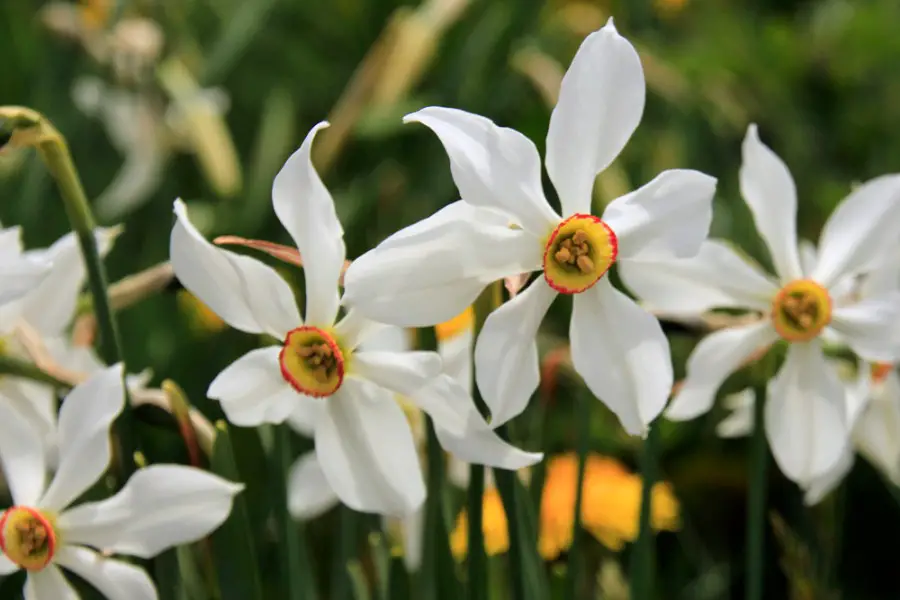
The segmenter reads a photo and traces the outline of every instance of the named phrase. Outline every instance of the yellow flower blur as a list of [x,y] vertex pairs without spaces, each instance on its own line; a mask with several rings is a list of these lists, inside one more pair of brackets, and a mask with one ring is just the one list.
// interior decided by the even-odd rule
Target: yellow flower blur
[[192,328],[196,333],[201,335],[215,333],[225,329],[225,322],[205,304],[185,289],[177,291],[177,302],[179,307],[186,315]]
[[473,328],[475,316],[473,308],[469,306],[460,314],[446,321],[435,326],[435,334],[438,341],[444,341],[457,336],[464,332]]
[[[614,551],[620,550],[626,542],[635,540],[638,534],[642,483],[639,476],[628,471],[616,460],[591,453],[587,459],[583,491],[582,525],[602,544]],[[577,478],[577,456],[571,452],[549,459],[540,510],[539,550],[544,560],[552,560],[571,546]],[[484,502],[484,535],[487,554],[494,555],[508,550],[507,520],[498,493],[492,489],[486,492]],[[651,523],[653,529],[675,531],[679,526],[679,506],[669,483],[658,483],[653,487]],[[453,554],[459,559],[465,556],[467,549],[467,516],[463,511],[459,516],[451,538]]]

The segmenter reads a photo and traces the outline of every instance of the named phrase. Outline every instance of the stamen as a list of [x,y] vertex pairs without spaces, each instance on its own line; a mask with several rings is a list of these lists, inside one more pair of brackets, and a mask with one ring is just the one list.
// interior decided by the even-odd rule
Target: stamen
[[342,383],[345,369],[345,360],[341,348],[331,333],[315,327],[305,326],[291,331],[287,335],[279,358],[283,377],[299,392],[316,397],[327,397],[336,392]]
[[617,238],[608,225],[598,218],[591,215],[576,214],[560,223],[550,235],[545,247],[544,260],[544,274],[548,284],[560,293],[572,294],[584,291],[592,286],[604,275],[614,262],[617,254]]
[[773,323],[776,330],[783,339],[792,342],[803,342],[815,339],[831,321],[831,299],[826,289],[812,280],[797,280],[790,283],[780,290],[773,301],[772,310]]
[[52,559],[56,545],[56,534],[51,517],[34,508],[17,506],[8,509],[0,520],[0,549],[10,560],[24,569],[33,571],[43,569]]

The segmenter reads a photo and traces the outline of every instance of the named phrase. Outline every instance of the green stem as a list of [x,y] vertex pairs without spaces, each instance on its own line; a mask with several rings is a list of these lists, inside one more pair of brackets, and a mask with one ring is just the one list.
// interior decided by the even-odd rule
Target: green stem
[[590,422],[589,399],[578,396],[576,403],[577,451],[578,464],[577,477],[577,484],[573,517],[572,541],[568,556],[568,566],[565,587],[565,599],[574,600],[579,597],[578,591],[582,568],[582,558],[580,553],[582,534],[581,518],[582,513],[584,478],[588,451]]
[[422,598],[438,600],[456,600],[462,593],[455,571],[455,564],[449,544],[448,525],[445,510],[444,485],[445,475],[444,452],[437,438],[432,421],[428,417],[426,446],[427,460],[427,492],[425,521],[426,525],[425,538],[425,554],[423,561],[427,566],[430,576],[427,580],[421,581],[425,586]]
[[316,596],[312,580],[313,575],[303,538],[300,536],[301,529],[289,513],[286,480],[293,458],[291,450],[290,431],[287,425],[275,426],[274,437],[273,460],[275,475],[276,513],[280,531],[283,537],[282,565],[284,600],[310,600]]
[[32,363],[13,357],[0,355],[0,375],[11,375],[28,379],[38,382],[47,384],[59,389],[68,389],[72,387],[71,385],[42,370]]
[[[67,144],[64,138],[45,117],[32,110],[18,107],[0,107],[0,117],[12,124],[14,141],[18,136],[20,143],[35,147],[56,183],[72,228],[78,240],[88,274],[88,281],[100,333],[100,353],[106,364],[113,364],[123,361],[120,338],[108,295],[108,283],[104,265],[100,256],[94,231],[95,223],[87,198]],[[117,423],[121,476],[120,485],[124,483],[134,471],[133,457],[136,447],[134,442],[133,415],[130,402],[126,402],[123,412]]]
[[749,496],[748,500],[746,568],[746,600],[762,600],[764,585],[764,564],[765,510],[768,460],[764,422],[765,387],[760,387],[756,392],[756,399],[754,405],[754,427],[751,440]]
[[335,558],[332,563],[330,598],[334,600],[346,600],[352,597],[351,579],[347,567],[350,561],[357,557],[358,551],[357,545],[359,515],[346,506],[340,506],[340,523],[339,528],[340,532],[335,550]]
[[468,518],[468,548],[467,557],[468,579],[468,600],[485,600],[487,596],[487,558],[483,535],[484,466],[472,464],[470,468],[469,486],[467,494],[468,504],[467,510]]
[[648,600],[652,597],[654,589],[654,566],[655,550],[651,519],[652,515],[652,491],[656,478],[656,472],[659,430],[658,426],[651,426],[644,441],[641,455],[642,489],[639,534],[633,553],[631,573],[631,599],[636,600]]

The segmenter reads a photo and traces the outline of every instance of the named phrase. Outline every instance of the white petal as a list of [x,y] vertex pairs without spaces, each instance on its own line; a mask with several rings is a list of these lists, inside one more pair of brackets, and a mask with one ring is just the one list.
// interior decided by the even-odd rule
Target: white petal
[[491,413],[491,422],[494,427],[501,425],[521,413],[527,405],[539,382],[539,368],[537,346],[535,337],[543,318],[557,294],[547,283],[543,277],[538,277],[521,293],[490,314],[486,320],[477,340],[474,354],[476,381],[480,392]]
[[316,428],[315,437],[316,452],[327,480],[342,502],[355,510],[398,516],[409,514],[424,502],[425,488],[411,431],[405,415],[390,393],[376,386],[348,379],[337,393],[328,400],[325,413]]
[[828,471],[822,475],[812,480],[804,490],[804,505],[811,506],[818,504],[835,489],[839,486],[843,479],[848,475],[852,468],[854,463],[854,454],[851,447],[848,445],[838,462]]
[[240,426],[256,426],[263,423],[282,422],[296,405],[306,402],[315,402],[316,399],[301,394],[292,388],[282,375],[279,364],[280,346],[270,346],[250,351],[227,367],[211,382],[206,396],[221,403],[223,411],[230,422]]
[[287,283],[270,267],[248,256],[242,256],[215,246],[204,239],[189,220],[184,203],[177,199],[174,209],[177,219],[172,231],[170,243],[170,258],[177,278],[185,287],[232,327],[250,333],[268,333],[280,339],[290,330],[302,324],[293,293]]
[[46,469],[43,440],[40,434],[26,419],[10,406],[6,398],[0,398],[0,460],[7,485],[10,491],[14,505],[35,505],[44,490]]
[[144,570],[134,565],[118,560],[103,557],[91,550],[81,547],[64,545],[60,549],[55,559],[58,564],[75,573],[91,585],[109,600],[157,600],[158,596],[153,582]]
[[840,460],[849,439],[844,411],[844,390],[834,370],[825,360],[818,341],[806,343],[794,343],[790,345],[785,363],[775,378],[769,382],[765,416],[766,431],[772,453],[782,472],[802,487],[809,487],[815,479],[829,472]]
[[5,554],[0,553],[0,576],[6,576],[16,572],[21,568],[17,564],[13,563]]
[[816,246],[811,242],[804,239],[800,239],[798,245],[799,259],[804,276],[809,276],[814,270],[818,260],[818,254]]
[[122,364],[118,363],[94,374],[86,381],[73,388],[63,402],[59,414],[58,437],[60,461],[56,474],[39,503],[41,508],[53,511],[61,510],[85,491],[102,476],[111,461],[110,431],[112,424],[124,408],[125,396]]
[[332,197],[322,182],[311,161],[311,147],[317,132],[329,124],[321,121],[308,134],[302,145],[286,162],[274,180],[272,195],[274,209],[280,221],[292,237],[302,257],[306,286],[306,302],[305,321],[315,326],[328,327],[334,324],[340,302],[338,284],[346,253],[342,227],[338,219]]
[[404,564],[410,573],[417,572],[422,562],[424,539],[425,517],[426,512],[424,506],[418,509],[409,515],[403,518],[401,526],[403,534],[403,556]]
[[[879,261],[872,271],[865,276],[860,287],[860,297],[865,298],[888,292],[900,290],[900,262],[897,251],[885,255],[883,260]],[[832,295],[837,296],[832,287]]]
[[371,381],[380,386],[402,395],[411,395],[420,389],[441,373],[441,361],[438,353],[422,351],[402,352],[374,351],[361,351],[353,355],[351,373],[356,376]]
[[862,455],[885,474],[895,485],[900,484],[900,379],[896,371],[891,371],[882,383],[872,391],[871,401],[859,417],[853,435],[853,439]]
[[884,253],[896,247],[897,237],[896,233],[900,223],[900,175],[885,175],[871,180],[859,186],[833,211],[820,234],[818,263],[811,277],[828,288],[845,276],[868,270],[882,258]]
[[713,405],[717,391],[727,377],[737,370],[756,351],[776,341],[778,336],[768,319],[747,326],[724,329],[713,333],[701,340],[689,357],[686,367],[686,375],[681,388],[672,401],[665,414],[666,418],[679,421],[692,419],[708,411]]
[[646,89],[640,58],[631,44],[619,35],[610,18],[606,26],[588,36],[582,43],[562,81],[557,104],[551,116],[547,138],[546,164],[549,175],[560,197],[564,215],[591,212],[591,196],[595,177],[617,157],[640,122],[644,108]]
[[[457,401],[454,405],[460,408],[460,415],[463,420],[462,428],[458,430],[449,429],[444,420],[434,418],[435,433],[442,447],[456,458],[467,463],[481,464],[490,467],[515,470],[536,464],[542,460],[543,454],[523,451],[500,438],[478,411],[472,399],[468,396],[466,402]],[[454,385],[460,386],[454,381]]]
[[719,437],[728,438],[736,438],[750,435],[753,431],[754,421],[753,407],[755,400],[755,395],[752,389],[746,388],[737,393],[723,398],[723,405],[732,412],[717,425],[716,432]]
[[743,161],[739,173],[741,193],[752,213],[757,230],[768,246],[775,270],[783,284],[803,277],[797,246],[796,224],[797,198],[795,184],[790,172],[782,160],[759,139],[756,124],[750,124],[742,146]]
[[22,233],[20,226],[16,226],[4,228],[0,224],[0,259],[7,260],[20,256],[23,250],[23,246],[21,238]]
[[440,427],[456,435],[462,434],[466,429],[471,412],[477,412],[471,393],[458,382],[446,374],[439,374],[413,393],[405,394],[411,402],[433,418],[435,428]]
[[575,296],[570,331],[573,365],[594,395],[614,412],[627,432],[633,435],[645,434],[648,426],[663,409],[672,389],[673,375],[668,342],[658,320],[621,292],[613,287],[607,278],[603,278],[592,288]]
[[295,432],[308,437],[313,437],[316,425],[323,415],[327,401],[322,401],[321,399],[309,398],[309,401],[305,401],[298,403],[286,417],[285,421]]
[[697,171],[689,170],[669,170],[661,173],[652,181],[640,188],[611,202],[604,211],[603,218],[617,236],[619,260],[640,259],[688,258],[696,255],[708,234],[712,216],[712,200],[716,187],[716,179]]
[[55,565],[51,564],[42,570],[28,573],[24,590],[24,600],[80,600],[80,596],[66,579],[61,570]]
[[473,303],[487,284],[510,275],[537,270],[542,265],[543,243],[528,232],[468,218],[445,219],[435,216],[434,226],[418,224],[420,232],[409,234],[401,231],[352,262],[345,276],[345,291],[343,302],[373,320],[400,326],[415,327],[430,326],[453,318]]
[[364,343],[359,347],[360,350],[371,351],[407,352],[413,349],[411,332],[409,329],[390,325],[382,325],[376,333],[366,339]]
[[431,231],[448,223],[459,220],[466,220],[478,222],[488,225],[494,225],[508,229],[513,222],[511,216],[500,210],[474,205],[462,200],[458,200],[443,207],[433,214],[396,232],[381,242],[379,246],[385,247],[391,244],[412,236],[428,237]]
[[68,543],[89,545],[96,548],[149,559],[168,548],[192,542],[205,536],[220,526],[230,513],[234,496],[244,488],[243,484],[232,483],[213,474],[193,467],[171,464],[158,464],[139,469],[118,493],[105,500],[83,504],[62,513],[57,522]]
[[471,393],[473,380],[473,352],[475,339],[474,330],[470,328],[453,337],[438,340],[438,352],[441,357],[443,365],[443,372],[453,378],[468,391]]
[[900,291],[894,291],[847,306],[839,306],[834,309],[830,325],[859,356],[874,362],[892,362],[900,358]]
[[[22,317],[33,327],[41,333],[47,335],[59,335],[68,327],[74,315],[79,296],[86,279],[86,269],[76,236],[72,232],[62,237],[45,250],[30,251],[27,255],[52,263],[51,271],[38,288],[29,294],[23,304]],[[115,230],[98,228],[94,232],[101,258],[111,249],[116,234]]]
[[309,452],[296,460],[291,467],[288,476],[288,505],[290,513],[295,519],[308,520],[318,517],[339,503],[339,499],[328,482],[317,459],[315,452]]
[[452,175],[463,200],[472,205],[500,210],[510,215],[516,222],[535,236],[542,237],[548,234],[560,219],[549,206],[543,194],[541,181],[540,158],[534,143],[517,131],[494,124],[490,119],[460,110],[440,107],[428,107],[404,117],[404,122],[419,122],[430,128],[440,139],[450,159]]
[[779,289],[763,272],[737,254],[726,242],[719,240],[709,240],[703,243],[697,256],[689,259],[650,261],[624,261],[618,264],[618,272],[623,282],[653,309],[672,314],[699,314],[714,308],[746,308],[764,311],[770,310],[772,299]]
[[0,266],[0,306],[16,300],[33,291],[44,281],[51,271],[51,263],[31,258],[21,258],[15,257],[10,259],[4,259]]
[[370,339],[381,334],[385,330],[391,328],[381,323],[365,318],[359,310],[351,309],[335,326],[335,334],[344,346],[351,349],[355,349],[364,344]]

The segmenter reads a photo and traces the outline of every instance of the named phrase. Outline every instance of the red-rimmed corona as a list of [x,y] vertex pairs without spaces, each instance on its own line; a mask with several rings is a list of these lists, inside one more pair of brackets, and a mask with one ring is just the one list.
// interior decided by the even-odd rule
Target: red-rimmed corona
[[546,281],[557,292],[565,294],[575,294],[583,292],[597,283],[606,273],[616,260],[618,249],[617,237],[611,228],[600,218],[592,215],[575,214],[559,223],[548,238],[543,255],[543,270]]
[[279,354],[279,363],[283,377],[298,392],[318,398],[328,397],[336,392],[343,382],[346,367],[345,353],[332,333],[314,326],[303,326],[289,331]]
[[808,279],[794,280],[783,287],[773,299],[771,312],[773,325],[779,335],[788,342],[807,342],[818,336],[831,321],[832,313],[832,303],[829,291],[816,282]]
[[13,506],[5,511],[0,520],[0,549],[12,562],[29,571],[39,571],[50,563],[53,558],[57,545],[57,536],[53,517],[37,509],[25,506]]

